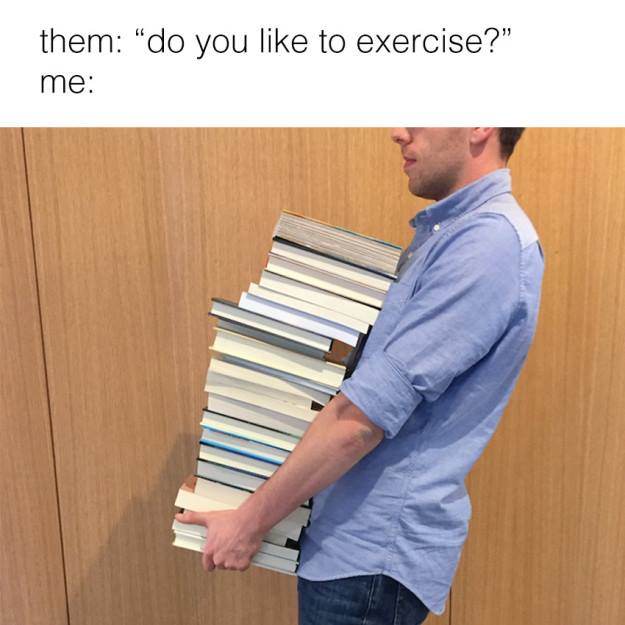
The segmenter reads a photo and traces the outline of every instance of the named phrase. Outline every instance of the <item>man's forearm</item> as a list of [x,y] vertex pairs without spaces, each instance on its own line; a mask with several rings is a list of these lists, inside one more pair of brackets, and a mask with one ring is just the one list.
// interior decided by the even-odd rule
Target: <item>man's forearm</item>
[[364,414],[343,395],[338,395],[322,409],[298,444],[281,467],[251,496],[240,507],[256,530],[263,534],[300,505],[321,490],[335,481],[375,447],[383,439],[383,431],[368,420]]

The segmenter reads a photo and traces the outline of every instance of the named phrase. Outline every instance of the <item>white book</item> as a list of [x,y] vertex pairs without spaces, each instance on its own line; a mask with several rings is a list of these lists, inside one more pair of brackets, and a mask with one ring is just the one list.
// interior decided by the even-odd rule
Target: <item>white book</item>
[[[207,529],[205,525],[182,523],[174,519],[172,527],[176,532],[179,531],[184,534],[190,534],[197,538],[201,538],[205,539],[207,535]],[[279,546],[286,546],[288,539],[286,535],[270,530],[263,538],[263,543]]]
[[255,492],[266,480],[266,478],[255,475],[229,467],[199,459],[198,458],[196,469],[196,475],[203,478],[224,483],[253,492]]
[[243,391],[258,396],[270,398],[276,401],[280,401],[302,409],[310,409],[312,404],[311,400],[301,396],[281,391],[245,380],[243,380],[216,372],[212,366],[212,360],[216,362],[223,362],[216,359],[212,359],[208,369],[204,390],[208,393],[215,393],[227,396],[232,396],[238,392]]
[[236,304],[217,299],[212,300],[211,314],[221,318],[228,319],[238,323],[294,341],[321,351],[326,352],[331,349],[331,341],[328,337],[319,335],[301,328],[289,325],[278,320],[263,316],[240,308]]
[[241,366],[213,357],[209,366],[209,372],[212,372],[245,382],[256,385],[261,393],[260,388],[265,389],[261,392],[276,397],[283,397],[287,401],[305,408],[310,408],[313,401],[322,405],[328,403],[331,398],[330,394],[315,390],[308,387],[245,367]]
[[[191,491],[181,488],[178,492],[175,504],[177,508],[199,512],[235,509],[232,505],[227,504],[222,501],[199,495]],[[306,509],[299,508],[276,524],[272,529],[272,531],[282,534],[294,540],[298,540],[303,526],[308,521],[301,522],[303,515],[299,512]]]
[[338,324],[352,329],[360,333],[366,333],[371,324],[355,318],[347,314],[328,308],[270,290],[254,283],[250,283],[248,291],[251,295],[298,310],[317,317],[331,321]]
[[243,335],[286,349],[290,351],[307,355],[322,360],[325,358],[326,352],[312,348],[299,342],[292,341],[276,335],[242,324],[227,319],[219,318],[217,327]]
[[309,422],[287,415],[269,410],[265,408],[213,393],[208,397],[207,406],[209,411],[235,418],[296,437],[301,438],[309,426]]
[[261,287],[298,299],[312,303],[332,311],[337,311],[361,321],[366,324],[373,325],[378,317],[379,310],[347,298],[337,295],[316,287],[268,271],[263,269],[259,283]]
[[272,544],[279,546],[285,546],[290,538],[285,535],[280,533],[272,530],[270,530],[264,537],[264,542]]
[[[258,551],[293,561],[297,561],[299,557],[299,549],[282,545],[278,545],[268,541],[267,541],[264,536]],[[205,540],[207,535],[207,528],[203,525],[189,524],[180,522],[174,519],[172,526],[172,530],[177,534],[186,535],[195,539]]]
[[[201,478],[196,479],[194,494],[203,497],[226,503],[235,507],[239,506],[250,497],[251,493],[240,489]],[[300,506],[291,512],[287,518],[296,523],[305,526],[309,519],[311,510]]]
[[[197,459],[196,476],[209,480],[219,482],[254,493],[266,480],[267,478],[251,474],[247,472],[201,459]],[[306,507],[310,507],[312,501],[308,500],[301,505]]]
[[271,476],[277,469],[278,465],[239,454],[235,452],[209,445],[201,444],[198,454],[198,457],[203,460],[250,473],[266,478]]
[[224,397],[229,397],[236,400],[257,406],[311,423],[319,412],[310,408],[302,408],[281,400],[252,392],[247,389],[232,387],[229,393],[221,393],[214,390],[213,393]]
[[375,289],[353,281],[309,266],[305,264],[270,253],[267,264],[267,269],[274,273],[303,282],[376,308],[381,308],[386,295],[385,291]]
[[218,356],[225,361],[236,365],[248,368],[291,382],[301,385],[328,395],[331,398],[337,394],[337,388],[315,382],[309,379],[294,375],[285,371],[273,369],[262,364],[245,360],[226,354],[222,354]]
[[273,571],[295,576],[298,567],[298,563],[281,558],[276,558],[276,557],[262,552],[258,552],[253,559],[254,565]]
[[352,346],[356,345],[360,333],[353,329],[313,315],[244,292],[241,294],[239,304],[242,308],[279,319],[288,323],[320,333]]
[[287,457],[289,452],[267,445],[205,428],[202,428],[201,439],[201,443],[217,447],[249,456],[257,459],[276,464],[282,464]]
[[286,451],[292,451],[300,440],[297,437],[272,430],[230,417],[218,414],[212,412],[204,411],[201,426],[207,428],[223,432],[235,436],[239,436],[249,440],[273,446]]
[[[297,568],[297,562],[258,551],[252,559],[251,563],[256,566],[291,575],[295,575]],[[187,535],[182,533],[176,532],[174,537],[173,546],[190,550],[202,553],[204,545],[205,539]]]
[[217,328],[212,349],[218,352],[241,358],[245,360],[262,364],[273,369],[280,370],[327,385],[338,389],[345,374],[345,367],[337,364],[319,360],[312,357],[294,353],[284,349],[247,337],[225,330]]
[[260,552],[293,561],[293,562],[297,562],[299,558],[299,550],[291,547],[281,546],[272,544],[272,543],[263,541],[259,550]]
[[274,241],[271,250],[273,254],[305,264],[317,269],[319,269],[382,291],[387,291],[393,281],[392,279],[378,274],[368,270],[357,267],[315,252],[309,251],[278,241]]

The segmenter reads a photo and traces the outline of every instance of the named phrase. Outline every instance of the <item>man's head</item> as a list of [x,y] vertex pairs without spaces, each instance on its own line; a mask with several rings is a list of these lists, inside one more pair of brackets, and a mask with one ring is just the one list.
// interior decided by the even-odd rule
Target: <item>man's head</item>
[[428,199],[439,200],[494,170],[504,167],[524,129],[520,128],[397,128],[392,131],[392,140],[400,146],[404,160],[404,169],[409,179],[409,189],[415,195]]

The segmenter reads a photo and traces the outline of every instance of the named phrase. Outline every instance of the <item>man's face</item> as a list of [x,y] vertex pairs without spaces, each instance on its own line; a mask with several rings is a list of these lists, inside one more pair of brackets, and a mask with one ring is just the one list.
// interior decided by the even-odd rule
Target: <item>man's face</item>
[[439,200],[459,188],[459,184],[470,159],[470,128],[397,128],[392,131],[392,139],[400,146],[404,161],[404,170],[408,177],[410,191],[417,196],[428,199]]

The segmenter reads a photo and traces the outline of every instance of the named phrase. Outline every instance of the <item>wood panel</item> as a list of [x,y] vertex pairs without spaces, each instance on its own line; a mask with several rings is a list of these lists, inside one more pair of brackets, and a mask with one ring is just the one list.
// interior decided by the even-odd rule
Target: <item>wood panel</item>
[[538,229],[547,257],[541,311],[535,342],[509,407],[491,444],[471,475],[468,486],[474,502],[470,533],[453,590],[452,625],[525,625],[530,622],[545,625],[620,624],[625,622],[625,419],[625,349],[625,129],[537,129],[526,132],[511,163],[517,195]]
[[4,623],[22,623],[32,625],[67,625],[67,619],[60,532],[41,332],[21,130],[17,129],[0,129],[0,430],[1,434],[0,473],[0,535],[2,554],[0,558],[0,620]]
[[[55,431],[71,622],[83,625],[147,622],[153,624],[294,624],[297,596],[293,579],[256,569],[243,573],[203,574],[197,555],[171,548],[172,503],[182,476],[193,470],[208,355],[210,325],[206,315],[211,295],[234,298],[257,278],[268,252],[273,225],[281,209],[297,210],[406,244],[411,232],[406,223],[418,208],[405,189],[400,159],[384,130],[234,130],[28,130],[26,134],[36,248],[41,259],[40,287]],[[428,621],[449,624],[448,616]]]

